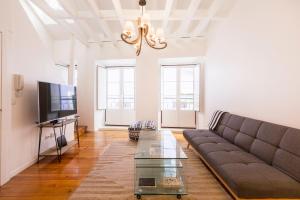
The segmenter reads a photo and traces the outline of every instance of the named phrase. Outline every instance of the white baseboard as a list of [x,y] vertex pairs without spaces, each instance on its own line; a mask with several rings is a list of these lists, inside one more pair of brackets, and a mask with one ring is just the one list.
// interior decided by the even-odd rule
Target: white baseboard
[[2,185],[6,183],[12,178],[24,170],[31,166],[37,162],[37,159],[35,158],[19,167],[18,168],[13,170],[10,173],[9,171],[9,175],[6,179],[8,180],[4,180],[1,184]]
[[119,131],[121,130],[124,131],[122,130],[127,131],[128,129],[128,127],[122,126],[105,126],[107,127],[103,127],[98,130],[101,131]]

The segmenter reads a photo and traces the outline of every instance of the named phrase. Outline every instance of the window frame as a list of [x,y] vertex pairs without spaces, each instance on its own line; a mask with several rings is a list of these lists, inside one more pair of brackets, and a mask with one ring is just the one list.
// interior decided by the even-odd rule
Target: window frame
[[[135,66],[129,65],[131,66],[97,66],[97,74],[96,72],[97,78],[97,82],[96,80],[97,88],[97,110],[135,110],[136,108],[136,85],[135,87],[136,79],[136,73]],[[119,89],[120,91],[120,107],[115,109],[113,108],[109,108],[108,103],[109,103],[108,92],[108,87],[109,83],[108,76],[108,70],[111,68],[119,69],[120,71]],[[133,87],[134,91],[133,96],[133,108],[131,109],[125,109],[124,105],[125,99],[129,99],[124,97],[124,70],[125,69],[127,68],[129,69],[133,69],[134,76],[133,79]],[[102,94],[100,92],[99,94],[99,89],[100,79],[98,70],[101,70],[98,68],[101,68],[105,70],[105,106],[99,106],[100,104],[99,102],[101,98],[98,96]]]
[[[201,65],[198,63],[194,63],[192,64],[181,64],[165,65],[161,65],[161,85],[160,90],[161,88],[160,95],[161,95],[160,99],[160,103],[161,111],[177,111],[175,110],[182,111],[194,111],[199,112],[200,110],[200,93],[201,95],[200,78],[201,78],[200,69]],[[165,109],[164,102],[164,92],[165,88],[164,87],[164,83],[166,83],[164,80],[164,71],[162,71],[166,68],[175,68],[176,70],[176,101],[175,99],[176,104],[175,109]],[[181,91],[181,86],[182,82],[181,80],[182,74],[180,70],[186,68],[192,68],[193,70],[193,80],[192,82],[193,92],[192,94],[193,98],[192,105],[193,103],[192,109],[182,109],[181,106],[183,98],[180,96],[184,95]],[[196,94],[195,89],[195,84],[198,84],[198,90],[199,90]],[[198,71],[198,80],[195,80],[195,76]]]

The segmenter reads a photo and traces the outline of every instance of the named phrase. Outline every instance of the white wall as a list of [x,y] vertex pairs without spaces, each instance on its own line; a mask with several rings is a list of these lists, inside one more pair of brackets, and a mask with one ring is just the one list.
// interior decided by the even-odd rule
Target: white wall
[[88,131],[92,131],[96,130],[95,126],[95,119],[99,117],[96,108],[96,61],[97,55],[99,51],[100,46],[94,43],[90,43],[88,47],[82,48],[81,47],[81,51],[75,52],[76,57],[80,59],[80,55],[82,56],[78,65],[78,113],[80,116],[79,124],[88,126]]
[[246,1],[237,1],[235,6],[231,13],[230,17],[217,29],[215,33],[208,42],[207,60],[206,69],[206,98],[205,102],[206,106],[206,122],[211,114],[215,109],[222,109],[233,113],[294,127],[300,128],[300,120],[299,116],[300,110],[300,92],[299,94],[300,81],[299,77],[300,71],[300,61],[299,57],[300,47],[300,0],[248,0]]
[[[135,55],[135,50],[133,47],[122,42],[119,42],[117,47],[109,43],[102,45],[97,58],[98,61],[110,59],[136,59],[136,119],[143,120],[147,119],[152,120],[159,121],[160,99],[160,69],[159,60],[163,58],[194,57],[204,56],[205,50],[205,40],[201,39],[183,39],[175,41],[169,41],[169,46],[163,50],[155,50],[147,46],[147,44],[143,45],[141,54],[138,56]],[[95,121],[95,125],[96,129],[102,126],[104,122]],[[97,116],[97,120],[103,120],[103,117]]]
[[71,60],[70,56],[71,46],[71,40],[57,40],[53,42],[53,52],[54,60],[55,64],[66,65],[70,65],[70,60]]
[[[57,68],[54,65],[52,50],[53,39],[48,35],[42,24],[32,15],[27,16],[20,3],[23,1],[11,0],[10,1],[0,1],[0,30],[5,32],[4,38],[5,42],[4,46],[3,87],[3,105],[1,135],[1,185],[8,181],[12,177],[35,162],[37,158],[38,142],[38,130],[35,123],[37,119],[37,80],[43,81],[67,84],[66,76]],[[12,79],[12,74],[20,74],[24,76],[24,90],[20,96],[16,97],[13,90]],[[45,140],[45,136],[50,134],[52,130],[47,130],[44,135],[42,145],[42,151],[55,144],[53,137]],[[73,139],[73,127],[71,124],[67,129],[67,139]]]

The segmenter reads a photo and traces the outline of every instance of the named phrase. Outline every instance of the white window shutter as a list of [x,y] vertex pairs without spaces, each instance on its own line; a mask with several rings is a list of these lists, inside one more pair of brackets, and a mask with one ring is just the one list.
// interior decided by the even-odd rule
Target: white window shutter
[[194,110],[196,111],[200,111],[200,65],[196,65],[198,66],[195,66],[194,71]]
[[107,72],[106,68],[98,66],[97,69],[97,107],[99,110],[103,110],[106,109],[107,102],[107,86],[106,88],[107,80]]

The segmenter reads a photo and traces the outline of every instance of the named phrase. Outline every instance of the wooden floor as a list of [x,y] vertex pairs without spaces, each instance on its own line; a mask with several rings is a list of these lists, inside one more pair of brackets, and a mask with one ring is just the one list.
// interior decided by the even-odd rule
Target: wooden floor
[[[77,145],[64,154],[61,164],[57,162],[56,157],[48,157],[40,161],[40,164],[35,164],[22,172],[16,176],[9,182],[0,188],[0,200],[4,199],[11,200],[57,200],[68,199],[87,175],[91,172],[100,156],[110,144],[117,142],[128,142],[128,133],[125,131],[107,131],[103,132],[88,133],[81,136],[81,145],[79,149]],[[177,139],[181,141],[183,145],[187,145],[181,134],[174,134]],[[228,199],[225,194],[223,199]],[[200,173],[201,177],[206,174]],[[195,161],[199,164],[199,160]]]
[[74,190],[78,187],[80,183],[87,175],[91,170],[98,157],[107,145],[114,141],[121,141],[128,140],[128,133],[123,131],[108,131],[104,132],[88,133],[81,136],[80,148],[74,147],[64,154],[63,158],[61,163],[58,163],[55,157],[48,157],[40,161],[40,163],[33,165],[16,176],[6,184],[0,188],[0,199],[14,200],[27,200],[31,199],[46,200],[56,200],[67,199]]

